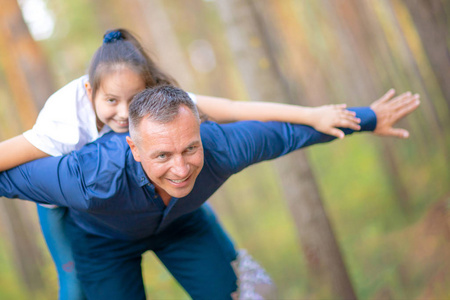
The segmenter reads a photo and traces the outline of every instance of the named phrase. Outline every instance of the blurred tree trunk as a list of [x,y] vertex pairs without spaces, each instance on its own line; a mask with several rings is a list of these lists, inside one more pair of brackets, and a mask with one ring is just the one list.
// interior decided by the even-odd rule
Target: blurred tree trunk
[[366,31],[365,24],[360,22],[360,17],[357,10],[359,5],[355,6],[352,1],[326,0],[321,0],[320,7],[326,11],[326,18],[329,19],[334,30],[334,34],[338,37],[337,46],[340,50],[340,56],[345,60],[341,64],[341,74],[344,74],[345,86],[353,92],[349,94],[350,105],[356,105],[362,96],[376,97],[377,93],[374,82],[378,82],[378,78],[375,77],[374,65],[370,60],[370,53],[366,50],[373,42],[371,34]]
[[[128,29],[129,23],[132,19],[125,13],[128,11],[123,9],[125,5],[125,1],[121,0],[98,0],[96,1],[92,1],[92,8],[95,13],[97,17],[97,23],[101,26],[99,27],[103,30],[103,34],[107,30],[113,29],[118,27],[117,22],[121,18],[123,20],[119,26],[122,26]],[[109,7],[106,13],[105,11],[105,7]],[[99,42],[103,40],[99,38]]]
[[[102,27],[106,30],[121,26],[130,30],[138,36],[143,46],[158,66],[177,81],[182,88],[189,90],[193,90],[194,82],[191,70],[183,53],[164,7],[163,1],[159,0],[128,0],[130,1],[117,0],[111,1],[101,0],[95,2],[94,8],[98,13],[105,16],[100,18]],[[111,11],[108,15],[103,13],[105,7],[111,7]]]
[[[421,88],[422,99],[421,110],[427,118],[427,123],[421,126],[422,132],[426,145],[433,145],[435,149],[437,143],[443,149],[446,154],[445,160],[449,161],[449,153],[445,135],[449,133],[450,125],[450,115],[449,80],[446,75],[450,69],[450,55],[448,41],[450,41],[450,29],[446,13],[450,13],[450,3],[445,7],[444,3],[437,1],[432,1],[425,3],[418,3],[422,1],[411,1],[422,7],[422,10],[417,17],[410,11],[411,2],[397,1],[389,1],[387,7],[394,16],[394,21],[396,26],[401,33],[400,35],[402,42],[408,50],[408,57],[410,56],[414,66],[415,76],[411,80],[414,87]],[[414,24],[417,23],[424,23],[423,20],[418,20],[420,16],[428,16],[433,20],[428,20],[430,24]],[[419,85],[413,84],[417,79]],[[443,10],[438,12],[439,8]],[[430,10],[428,13],[424,10]],[[433,134],[429,134],[430,130]],[[427,29],[429,32],[425,33]]]
[[329,83],[318,67],[320,64],[317,57],[312,53],[308,40],[307,29],[299,22],[301,21],[292,8],[292,1],[279,1],[273,0],[268,2],[269,8],[273,13],[277,23],[273,25],[274,30],[277,30],[277,34],[282,36],[283,49],[285,49],[282,61],[285,71],[293,78],[297,78],[289,87],[298,93],[295,94],[304,96],[299,100],[299,104],[311,106],[315,106],[329,104],[332,102],[329,91]]
[[[421,109],[428,119],[427,126],[421,126],[414,131],[416,137],[420,134],[424,137],[429,139],[428,143],[436,140],[435,136],[430,137],[429,132],[431,130],[442,137],[443,133],[442,125],[434,101],[422,101],[426,99],[429,100],[435,98],[430,95],[430,90],[436,90],[436,86],[431,88],[427,82],[434,82],[427,73],[422,70],[418,60],[426,55],[420,55],[417,50],[418,47],[413,46],[407,36],[415,36],[415,30],[412,23],[405,24],[405,17],[408,13],[406,8],[400,10],[400,6],[396,5],[390,0],[377,1],[378,9],[373,10],[378,19],[382,19],[390,26],[382,26],[380,21],[378,28],[379,33],[377,39],[381,42],[378,44],[388,46],[381,58],[386,57],[383,66],[394,66],[398,56],[404,62],[396,68],[401,67],[394,74],[387,77],[395,86],[399,83],[403,86],[408,87],[421,95],[422,99]],[[397,43],[395,48],[393,43],[388,42],[394,31]],[[398,74],[405,73],[406,70],[407,76],[399,76]],[[392,52],[398,52],[395,58]],[[417,48],[414,52],[412,48]],[[374,15],[369,13],[366,15]]]
[[0,12],[1,31],[0,46],[2,50],[1,61],[4,67],[5,73],[19,111],[22,122],[26,128],[31,127],[34,123],[36,115],[36,110],[40,110],[49,96],[54,92],[54,87],[51,80],[51,75],[45,58],[39,46],[32,37],[24,21],[19,7],[16,0],[1,0],[2,8]]
[[142,19],[145,23],[145,29],[150,40],[147,45],[151,52],[155,53],[158,59],[158,63],[162,69],[174,78],[178,82],[180,86],[187,90],[193,90],[195,84],[193,78],[191,67],[186,63],[187,59],[181,48],[164,6],[163,1],[159,0],[151,0],[147,1],[141,0],[133,0],[136,4],[134,9],[140,11],[143,17]]
[[450,25],[447,15],[450,13],[449,8],[448,1],[436,0],[406,0],[402,2],[406,5],[410,12],[419,34],[424,48],[442,92],[447,103],[447,109],[450,109],[450,78],[449,74],[450,66],[449,37]]
[[[382,81],[375,63],[378,59],[379,55],[379,45],[381,41],[377,39],[376,26],[373,21],[364,2],[356,0],[338,1],[340,0],[322,0],[324,6],[329,10],[328,15],[334,24],[336,34],[338,35],[344,51],[345,63],[351,66],[349,73],[351,81],[346,83],[346,88],[354,94],[358,99],[367,99],[368,97],[374,100],[381,96],[376,93],[382,89]],[[380,142],[382,146],[382,156],[386,159],[379,162],[382,164],[396,197],[397,203],[407,217],[411,212],[411,202],[408,188],[402,179],[402,175],[400,171],[400,165],[394,154],[395,150],[392,143],[387,139],[382,139]],[[361,104],[361,100],[356,102]]]
[[[343,260],[340,250],[323,206],[318,188],[304,152],[298,151],[282,159],[278,160],[276,164],[282,178],[282,183],[288,204],[295,220],[300,239],[308,264],[310,275],[315,279],[320,280],[320,288],[331,293],[334,298],[349,299],[357,299]],[[296,103],[287,89],[287,81],[282,75],[276,63],[270,39],[259,14],[256,2],[249,0],[217,0],[221,15],[225,23],[229,41],[250,96],[251,100],[262,100],[285,99],[290,102]]]
[[[215,18],[213,5],[209,5],[203,0],[185,0],[183,1],[171,1],[173,5],[169,5],[168,1],[165,2],[166,9],[170,14],[173,26],[179,37],[179,40],[189,40],[190,43],[182,45],[183,49],[187,50],[192,71],[192,76],[195,76],[195,87],[200,94],[213,95],[226,95],[233,98],[233,92],[237,91],[236,85],[232,87],[224,79],[234,75],[230,74],[228,62],[229,53],[226,48],[218,46],[223,44],[223,38],[216,28],[216,24],[220,24],[221,21]],[[178,21],[182,15],[182,22]],[[211,50],[210,54],[207,50]]]
[[43,267],[43,256],[41,251],[37,244],[36,234],[38,234],[36,223],[30,220],[28,211],[31,207],[26,205],[20,200],[1,199],[0,204],[0,215],[2,222],[2,227],[6,233],[9,244],[9,249],[13,256],[14,260],[13,265],[16,267],[17,273],[26,287],[30,296],[41,290],[45,287],[44,275],[40,272]]
[[[0,12],[0,60],[20,119],[24,129],[30,128],[35,122],[37,109],[41,108],[48,97],[53,91],[48,68],[43,55],[38,45],[32,38],[24,21],[17,0],[2,0]],[[27,206],[23,202],[6,200],[0,202],[4,225],[11,242],[11,246],[15,259],[15,264],[22,278],[31,293],[43,288],[44,284],[40,271],[42,264],[42,255],[35,238],[35,224],[31,223],[27,214]]]
[[46,100],[53,90],[52,86],[48,83],[49,79],[49,72],[40,48],[32,38],[24,21],[19,7],[16,0],[1,0],[2,8],[0,11],[0,24],[1,28],[0,43],[0,59],[15,103],[25,129],[29,129],[34,124],[36,117],[36,111],[42,107]]

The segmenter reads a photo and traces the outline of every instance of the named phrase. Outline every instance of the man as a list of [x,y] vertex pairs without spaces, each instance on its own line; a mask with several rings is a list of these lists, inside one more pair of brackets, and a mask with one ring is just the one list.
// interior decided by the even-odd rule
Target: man
[[[255,163],[278,157],[301,147],[332,140],[331,136],[324,135],[307,126],[273,122],[241,122],[223,125],[208,122],[201,125],[196,108],[185,91],[172,87],[164,86],[144,91],[136,96],[130,107],[130,135],[111,133],[67,156],[47,158],[26,164],[0,174],[0,195],[68,207],[67,229],[71,238],[78,275],[88,299],[145,299],[140,263],[142,253],[151,249],[194,299],[228,299],[236,289],[236,276],[231,266],[237,255],[232,243],[211,215],[209,208],[203,204],[230,176]],[[361,120],[362,131],[372,130],[379,135],[397,135],[408,134],[404,130],[391,128],[397,121],[418,107],[418,97],[407,93],[389,101],[389,97],[382,98],[369,108],[354,109]]]

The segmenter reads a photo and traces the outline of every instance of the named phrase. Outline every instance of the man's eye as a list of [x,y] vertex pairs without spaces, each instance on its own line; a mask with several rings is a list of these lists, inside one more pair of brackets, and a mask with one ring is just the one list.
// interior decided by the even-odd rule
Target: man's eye
[[158,154],[158,159],[164,159],[168,156],[165,154],[160,154],[159,156]]

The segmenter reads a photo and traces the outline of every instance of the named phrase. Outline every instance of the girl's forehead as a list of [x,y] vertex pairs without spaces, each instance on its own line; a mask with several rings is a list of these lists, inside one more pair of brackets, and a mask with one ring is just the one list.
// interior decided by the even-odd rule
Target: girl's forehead
[[145,84],[144,80],[141,75],[137,73],[133,70],[129,68],[120,68],[122,69],[117,69],[109,72],[105,72],[100,81],[99,87],[103,90],[125,90],[123,91],[132,90],[137,90],[139,91],[145,88]]

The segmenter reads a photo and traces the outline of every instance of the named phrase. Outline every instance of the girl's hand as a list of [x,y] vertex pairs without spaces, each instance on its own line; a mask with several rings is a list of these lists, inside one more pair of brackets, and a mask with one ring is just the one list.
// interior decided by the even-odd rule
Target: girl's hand
[[326,105],[312,108],[312,113],[313,119],[311,126],[318,131],[326,134],[334,136],[338,138],[342,139],[345,137],[345,133],[336,127],[349,128],[357,131],[361,128],[359,124],[361,120],[355,117],[357,113],[350,111],[346,110],[346,104],[338,104],[336,105]]

